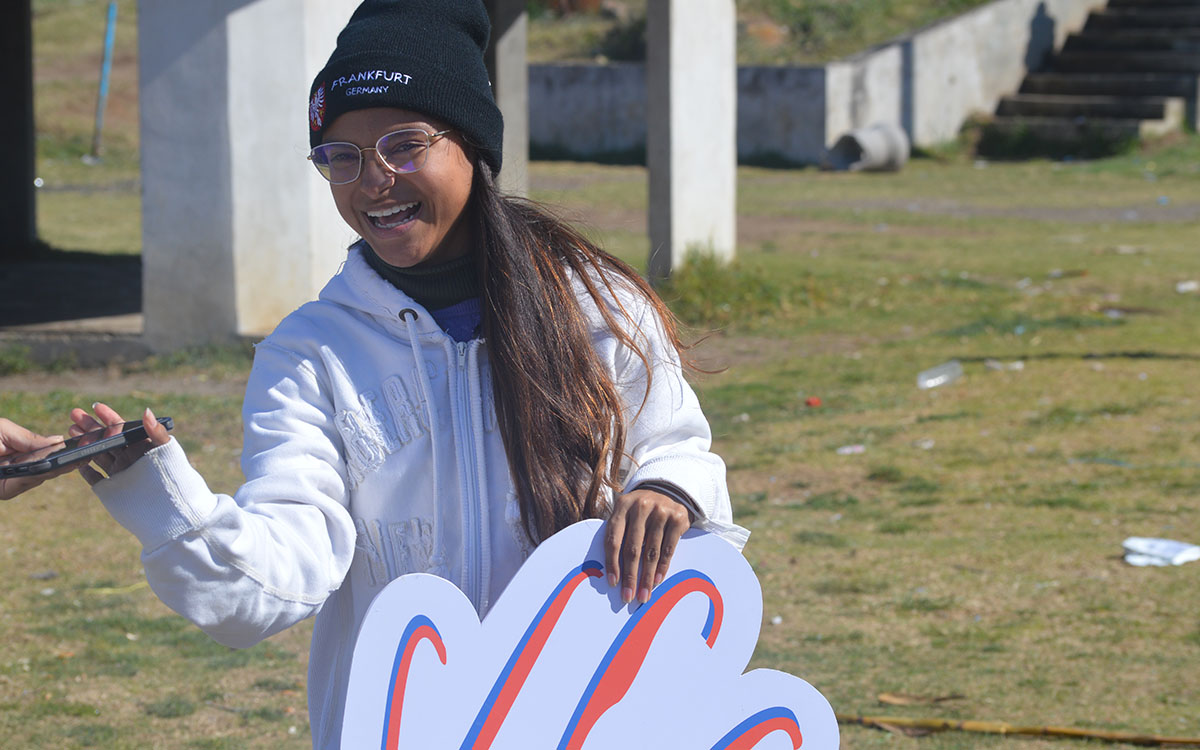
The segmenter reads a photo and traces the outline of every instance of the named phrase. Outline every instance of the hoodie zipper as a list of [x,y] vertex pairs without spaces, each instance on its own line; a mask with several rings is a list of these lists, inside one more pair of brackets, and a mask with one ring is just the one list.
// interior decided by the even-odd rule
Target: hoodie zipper
[[[485,454],[478,358],[481,341],[455,342],[448,336],[444,336],[443,352],[454,375],[448,387],[453,419],[451,443],[455,449],[462,522],[462,551],[459,584],[482,618],[489,606],[488,593],[490,586],[490,540],[488,533],[486,500],[481,494],[487,480],[480,460]],[[435,403],[424,362],[423,350],[415,326],[418,314],[409,307],[399,313],[399,318],[406,323],[416,356],[418,376],[429,412],[435,496],[438,492],[439,436],[434,428],[437,421]]]
[[479,477],[479,455],[477,447],[476,420],[472,418],[472,404],[479,401],[478,387],[472,388],[471,376],[478,368],[472,367],[471,356],[479,346],[479,342],[455,342],[456,354],[456,395],[455,404],[456,432],[461,486],[461,497],[465,547],[463,579],[463,587],[482,618],[488,606],[485,574],[487,530],[483,528],[482,508],[484,500],[481,496]]

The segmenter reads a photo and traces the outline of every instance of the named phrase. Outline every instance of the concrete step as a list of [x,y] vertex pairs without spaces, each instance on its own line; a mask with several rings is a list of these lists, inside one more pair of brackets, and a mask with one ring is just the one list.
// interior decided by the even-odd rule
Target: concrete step
[[1172,131],[1156,121],[1117,118],[998,117],[982,129],[976,152],[988,158],[1026,158],[1034,156],[1096,158],[1118,153],[1142,138],[1164,135]]
[[1190,4],[1185,6],[1162,6],[1110,7],[1104,10],[1092,12],[1085,23],[1084,31],[1130,28],[1156,28],[1175,29],[1193,27],[1200,27],[1200,6]]
[[1069,139],[1091,134],[1109,137],[1121,137],[1132,138],[1155,137],[1166,135],[1178,129],[1178,124],[1160,120],[1146,120],[1126,118],[1086,117],[1040,117],[1019,116],[1015,117],[998,117],[988,126],[1006,129],[1024,129],[1046,137]]
[[1200,7],[1200,0],[1109,0],[1107,7],[1111,9],[1124,8],[1195,8]]
[[1063,52],[1146,52],[1200,55],[1200,28],[1190,29],[1186,28],[1177,30],[1159,29],[1126,29],[1104,30],[1069,35],[1063,46]]
[[1183,73],[1093,73],[1084,72],[1067,73],[1041,72],[1028,75],[1021,86],[1020,94],[1061,94],[1091,96],[1169,96],[1193,99],[1197,96],[1198,75]]
[[1057,72],[1125,72],[1200,73],[1200,55],[1191,55],[1174,53],[1140,52],[1123,52],[1119,53],[1091,51],[1084,52],[1062,52],[1053,56],[1049,61],[1048,69]]
[[123,362],[134,362],[146,359],[152,352],[141,333],[145,322],[141,313],[132,315],[59,321],[49,324],[0,328],[0,349],[14,348],[25,351],[31,361],[45,365],[57,363],[69,363],[74,367],[94,367]]
[[1170,121],[1177,127],[1182,126],[1186,104],[1182,98],[1172,97],[1069,96],[1034,94],[1020,94],[1002,99],[997,109],[997,115],[1007,117],[1018,116],[1068,118],[1104,118]]
[[1094,157],[1118,152],[1136,140],[1172,133],[1195,121],[1200,75],[1200,0],[1109,0],[1106,8],[1091,13],[1082,31],[1069,35],[1061,51],[1051,56],[1044,72],[1028,74],[1018,94],[1000,100],[995,121],[984,127],[978,147],[979,153],[1012,158],[1037,155]]

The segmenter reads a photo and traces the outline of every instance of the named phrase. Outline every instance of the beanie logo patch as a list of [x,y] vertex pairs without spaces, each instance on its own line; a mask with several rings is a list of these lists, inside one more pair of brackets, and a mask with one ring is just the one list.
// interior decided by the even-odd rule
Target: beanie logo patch
[[310,101],[309,112],[310,126],[313,131],[319,131],[323,126],[325,115],[325,86],[323,82],[313,94]]

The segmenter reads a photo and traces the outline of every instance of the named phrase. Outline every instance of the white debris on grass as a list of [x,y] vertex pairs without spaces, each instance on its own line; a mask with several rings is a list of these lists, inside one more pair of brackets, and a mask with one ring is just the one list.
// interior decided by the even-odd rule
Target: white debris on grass
[[1135,566],[1165,566],[1180,565],[1200,559],[1200,546],[1174,540],[1158,538],[1130,537],[1123,541],[1125,562]]
[[986,369],[996,371],[1022,371],[1025,366],[1025,362],[1020,360],[1009,362],[1003,362],[999,360],[990,358],[985,360],[984,365]]

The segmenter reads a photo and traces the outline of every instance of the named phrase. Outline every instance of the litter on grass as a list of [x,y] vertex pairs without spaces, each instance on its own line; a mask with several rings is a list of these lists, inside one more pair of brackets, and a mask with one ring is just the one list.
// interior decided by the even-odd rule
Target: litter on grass
[[923,390],[939,387],[955,381],[963,376],[963,369],[961,363],[955,359],[919,373],[917,377],[917,387]]
[[836,451],[837,455],[852,455],[865,453],[865,446],[861,444],[854,444],[839,447]]
[[1074,278],[1087,276],[1088,272],[1083,269],[1052,269],[1048,274],[1048,278],[1053,279]]
[[1200,282],[1193,280],[1177,282],[1176,287],[1176,292],[1181,294],[1190,293],[1194,293],[1200,290]]
[[985,360],[984,365],[986,369],[996,371],[1022,371],[1025,366],[1025,362],[1020,360],[1009,362],[1003,362],[999,360],[989,358]]
[[1200,559],[1200,546],[1174,540],[1157,538],[1129,537],[1123,543],[1125,554],[1124,559],[1128,564],[1141,567],[1146,566],[1163,566],[1180,565]]

